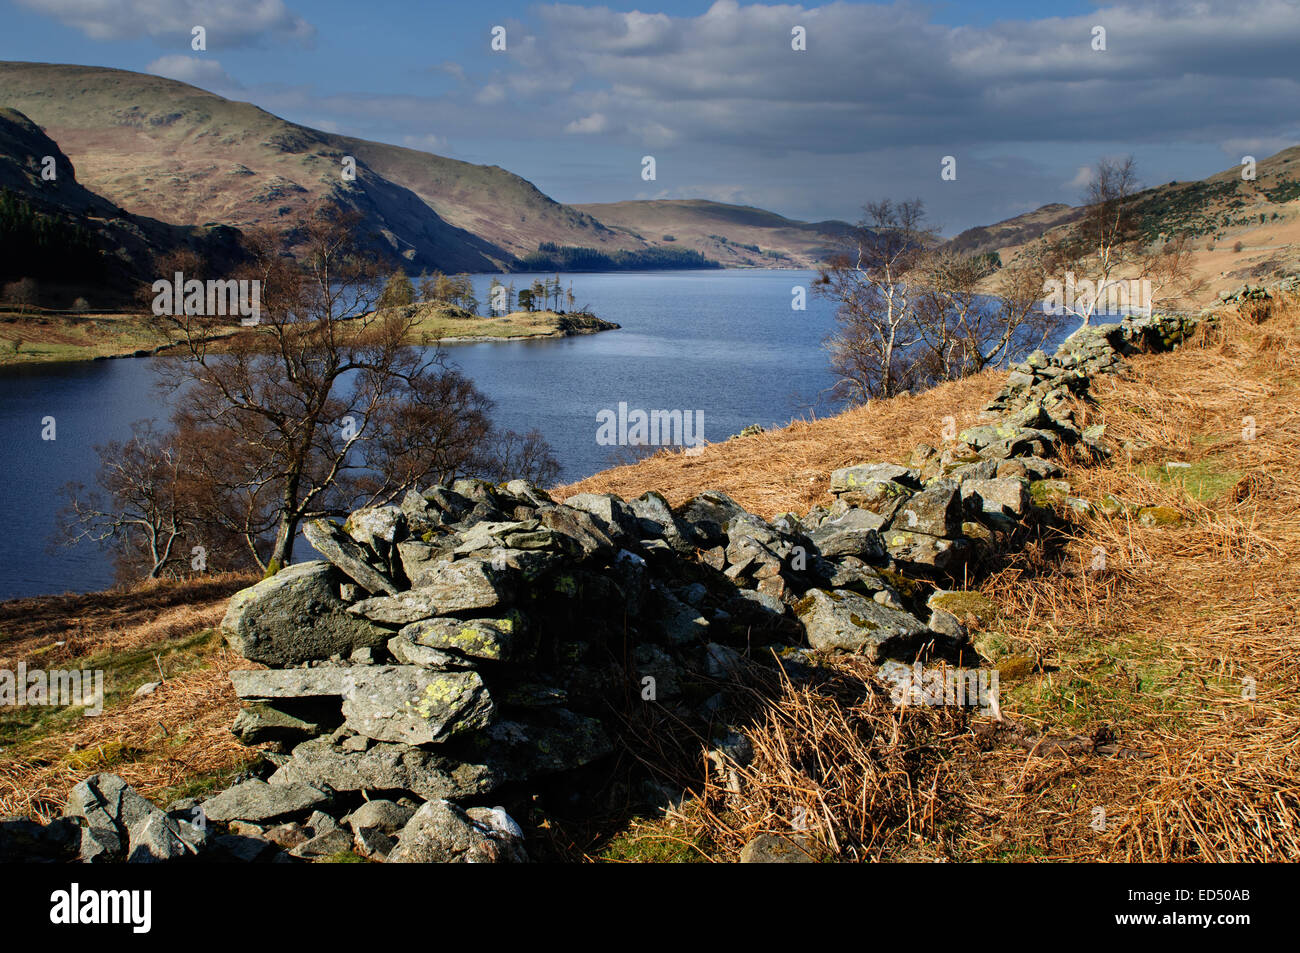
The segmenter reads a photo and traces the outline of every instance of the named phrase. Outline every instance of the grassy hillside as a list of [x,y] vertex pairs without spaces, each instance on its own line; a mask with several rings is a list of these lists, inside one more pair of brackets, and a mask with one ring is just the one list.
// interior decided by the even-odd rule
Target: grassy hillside
[[229,228],[176,226],[128,213],[78,181],[75,167],[56,142],[24,114],[11,108],[0,108],[0,281],[8,282],[26,278],[36,282],[38,302],[66,308],[83,292],[101,306],[129,296],[133,281],[150,273],[154,255],[184,246],[196,248],[220,262],[234,260],[238,233]]
[[638,239],[667,246],[694,250],[727,267],[811,267],[826,256],[836,235],[845,231],[846,223],[835,221],[803,223],[764,210],[703,200],[646,200],[578,205],[574,207]]
[[[129,211],[180,224],[226,223],[241,228],[274,225],[327,197],[362,211],[381,245],[416,268],[482,272],[509,266],[544,240],[571,245],[634,249],[644,244],[613,233],[588,216],[549,199],[527,181],[500,168],[470,164],[409,149],[327,133],[288,122],[250,104],[231,101],[177,81],[127,71],[67,65],[0,62],[0,101],[31,116],[76,162],[85,185]],[[356,180],[346,183],[341,174],[344,155],[357,159]]]
[[[1257,284],[1300,271],[1300,146],[1294,146],[1258,161],[1255,180],[1242,180],[1242,166],[1236,165],[1198,181],[1174,182],[1142,190],[1130,200],[1143,240],[1158,244],[1179,233],[1193,236],[1193,270],[1205,283],[1204,299],[1211,300],[1217,292],[1247,283]],[[997,252],[1008,262],[1026,243],[1072,224],[1080,215],[1080,208],[1056,203],[992,225],[970,229],[949,240],[950,248],[972,253]]]
[[[1069,491],[1095,504],[1111,493],[1132,504],[1169,507],[1180,515],[1172,525],[1143,525],[1134,518],[1060,508],[1067,525],[1054,545],[1014,554],[981,588],[979,611],[968,615],[978,649],[1000,663],[1003,724],[942,711],[868,708],[853,685],[872,678],[867,666],[844,665],[841,692],[790,687],[764,709],[749,739],[758,754],[735,797],[716,785],[665,818],[650,818],[591,848],[591,857],[734,860],[749,838],[808,803],[872,807],[834,812],[817,823],[822,837],[868,825],[878,833],[872,858],[924,860],[1263,861],[1300,859],[1300,800],[1293,780],[1300,749],[1300,705],[1293,690],[1300,672],[1291,634],[1300,605],[1300,470],[1293,449],[1300,434],[1300,302],[1290,299],[1262,325],[1225,311],[1220,326],[1170,354],[1132,357],[1128,374],[1101,377],[1078,410],[1082,424],[1103,423],[1115,454],[1105,463],[1067,457]],[[940,444],[939,423],[949,413],[963,426],[1001,382],[990,374],[879,403],[836,417],[708,446],[699,457],[670,452],[564,487],[555,495],[609,491],[629,497],[657,488],[676,503],[715,486],[768,516],[826,501],[829,469],[862,460],[903,462],[917,441]],[[912,751],[935,753],[906,767],[907,786],[895,785],[899,737]],[[814,750],[834,771],[812,772],[797,757]],[[1089,572],[1099,546],[1108,555],[1105,571]],[[1096,830],[1096,807],[1104,810],[1104,829]]]

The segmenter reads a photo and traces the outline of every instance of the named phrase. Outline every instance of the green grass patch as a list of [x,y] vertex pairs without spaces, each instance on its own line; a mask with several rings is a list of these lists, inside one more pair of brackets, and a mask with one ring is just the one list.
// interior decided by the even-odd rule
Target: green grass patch
[[[124,703],[142,683],[159,680],[159,664],[166,678],[203,667],[222,644],[220,633],[214,629],[203,629],[183,638],[159,641],[134,649],[106,651],[58,663],[48,668],[69,671],[103,671],[104,710]],[[38,705],[0,708],[0,748],[26,744],[53,733],[70,729],[84,714],[84,707],[61,707]],[[93,684],[83,690],[93,691]]]
[[1139,474],[1147,480],[1169,486],[1182,488],[1190,498],[1202,503],[1207,503],[1222,496],[1242,478],[1242,473],[1228,468],[1218,459],[1211,457],[1193,463],[1188,467],[1167,468],[1162,464],[1147,465],[1139,470]]
[[714,852],[712,844],[706,840],[699,840],[688,837],[684,832],[667,826],[667,822],[648,820],[634,821],[630,828],[614,836],[599,854],[597,859],[604,862],[629,863],[705,863]]

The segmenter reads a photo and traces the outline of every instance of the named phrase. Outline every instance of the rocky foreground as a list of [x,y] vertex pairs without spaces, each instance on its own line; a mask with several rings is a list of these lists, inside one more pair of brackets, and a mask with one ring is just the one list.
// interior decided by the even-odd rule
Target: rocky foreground
[[1102,428],[1077,428],[1070,398],[1086,394],[1091,376],[1117,369],[1128,352],[1174,348],[1202,319],[1161,315],[1078,331],[1051,358],[1038,351],[1012,370],[1005,388],[986,409],[987,423],[963,431],[942,451],[918,445],[908,465],[869,463],[834,471],[831,506],[765,520],[714,491],[673,509],[655,492],[627,502],[613,495],[583,494],[558,503],[529,483],[466,480],[407,495],[401,505],[358,510],[341,525],[317,520],[304,531],[324,560],[296,564],[232,597],[222,629],[234,651],[265,668],[233,672],[234,690],[246,703],[231,729],[248,745],[266,745],[272,769],[203,800],[154,806],[113,775],[95,775],[73,788],[64,817],[45,826],[28,821],[0,822],[0,852],[9,857],[68,861],[311,860],[354,855],[385,862],[524,861],[530,857],[523,830],[499,804],[523,804],[542,785],[588,792],[600,765],[618,752],[631,707],[654,704],[713,745],[708,757],[720,771],[747,758],[747,742],[727,712],[721,686],[745,665],[779,666],[796,679],[834,653],[853,653],[879,664],[878,677],[897,683],[917,656],[967,665],[981,662],[961,620],[968,595],[945,588],[954,579],[976,579],[1052,514],[1048,501],[1091,506],[1070,496],[1055,459],[1066,445],[1097,456],[1109,453]]

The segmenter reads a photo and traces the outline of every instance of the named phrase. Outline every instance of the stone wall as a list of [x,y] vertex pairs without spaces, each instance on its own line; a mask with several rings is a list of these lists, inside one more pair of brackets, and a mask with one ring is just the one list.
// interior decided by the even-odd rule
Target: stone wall
[[314,859],[349,850],[388,862],[528,859],[521,828],[498,803],[525,804],[531,791],[557,781],[580,790],[627,740],[619,712],[649,703],[705,738],[721,738],[710,755],[719,766],[745,757],[746,744],[729,726],[720,687],[737,665],[780,662],[793,673],[833,653],[854,653],[879,664],[886,679],[919,653],[979,665],[951,590],[954,580],[972,580],[1049,516],[1043,504],[1069,495],[1056,459],[1065,445],[1105,456],[1104,427],[1079,428],[1070,406],[1096,374],[1115,371],[1128,353],[1173,348],[1203,319],[1159,315],[1082,329],[1050,356],[1037,351],[1015,367],[979,425],[958,433],[941,449],[919,445],[906,465],[868,462],[832,473],[832,504],[767,520],[746,511],[722,492],[707,492],[675,510],[655,492],[633,500],[585,493],[560,503],[528,483],[467,480],[408,494],[400,505],[358,510],[342,523],[310,522],[304,533],[324,559],[296,564],[233,597],[221,629],[236,652],[268,667],[231,673],[236,693],[245,702],[232,730],[249,745],[268,745],[274,769],[203,801],[171,804],[166,812],[123,798],[121,780],[99,775],[80,785],[68,812],[83,827],[75,845],[84,860],[212,857]]

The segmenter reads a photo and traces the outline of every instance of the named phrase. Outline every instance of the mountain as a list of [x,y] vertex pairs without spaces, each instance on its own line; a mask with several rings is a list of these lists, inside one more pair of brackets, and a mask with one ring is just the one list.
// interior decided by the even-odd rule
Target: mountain
[[[699,258],[682,252],[699,252],[710,261],[733,266],[809,266],[844,223],[802,223],[757,209],[702,201],[654,201],[571,207],[552,200],[528,181],[497,166],[477,165],[407,148],[321,131],[283,120],[251,104],[233,101],[178,81],[123,70],[42,63],[0,62],[0,103],[29,115],[77,163],[83,185],[129,212],[180,225],[224,224],[241,229],[276,226],[325,199],[361,212],[377,247],[406,263],[407,270],[486,271],[518,269],[544,245],[562,250],[560,258],[617,261],[621,266],[691,264]],[[343,181],[344,158],[355,159],[355,181]]]
[[0,281],[30,278],[41,286],[58,285],[60,299],[50,303],[66,305],[82,289],[103,298],[119,299],[131,294],[133,281],[151,275],[154,256],[179,248],[190,247],[219,262],[232,262],[238,255],[238,232],[225,226],[205,227],[177,226],[129,213],[78,182],[75,166],[55,142],[28,117],[12,108],[0,108]]
[[[495,166],[480,166],[413,150],[319,131],[283,120],[251,104],[232,101],[177,81],[123,70],[51,64],[0,62],[0,102],[30,115],[77,162],[85,185],[134,213],[178,224],[224,223],[242,229],[276,225],[326,198],[361,212],[381,244],[416,270],[477,271],[509,268],[544,241],[610,250],[646,247],[583,213],[553,201],[524,179]],[[349,155],[356,160],[356,181],[343,181],[343,161]]]
[[739,206],[704,200],[643,200],[595,204],[579,204],[572,207],[638,240],[693,250],[728,267],[812,267],[829,253],[837,236],[843,234],[850,226],[840,221],[809,223],[795,221],[771,212],[748,206]]

